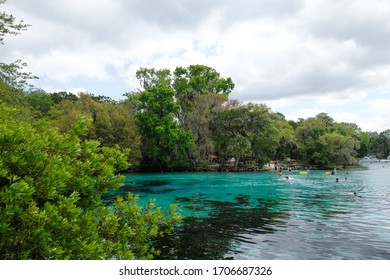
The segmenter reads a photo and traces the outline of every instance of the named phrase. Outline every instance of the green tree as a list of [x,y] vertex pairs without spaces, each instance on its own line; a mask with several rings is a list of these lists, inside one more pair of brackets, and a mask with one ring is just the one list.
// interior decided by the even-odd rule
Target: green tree
[[285,158],[296,159],[298,156],[298,148],[299,148],[297,140],[294,134],[294,129],[292,125],[283,117],[281,118],[277,118],[274,122],[275,127],[279,132],[281,136],[278,145],[276,153],[275,159],[282,160],[287,159]]
[[218,153],[224,157],[227,155],[227,146],[230,140],[238,135],[246,137],[251,142],[252,156],[260,163],[264,162],[269,159],[273,159],[276,153],[281,135],[272,122],[272,115],[268,107],[262,104],[242,104],[236,100],[230,100],[217,115],[212,124],[212,129],[215,140]]
[[69,129],[80,115],[86,116],[92,119],[92,123],[89,128],[85,138],[86,139],[99,141],[103,146],[113,147],[117,145],[123,148],[131,148],[131,154],[129,158],[132,164],[137,165],[141,157],[141,135],[136,125],[134,116],[124,103],[109,102],[105,100],[99,101],[102,98],[94,98],[93,94],[80,93],[79,97],[75,102],[73,99],[65,99],[61,102],[57,104],[51,112],[51,116],[55,125],[63,132],[68,131]]
[[51,94],[49,94],[42,90],[36,90],[29,93],[25,96],[28,103],[32,108],[38,116],[43,116],[48,114],[50,110],[54,103],[50,95]]
[[238,135],[233,138],[230,139],[227,146],[227,153],[235,158],[235,170],[238,171],[238,166],[241,158],[250,156],[252,152],[251,148],[251,144],[249,140],[245,137],[241,135]]
[[323,112],[316,115],[316,119],[320,120],[326,125],[324,126],[330,127],[328,126],[333,126],[335,123],[334,119],[330,117],[327,113],[323,113]]
[[229,156],[227,149],[229,141],[233,138],[239,135],[246,136],[245,126],[249,123],[248,120],[248,116],[246,108],[241,103],[236,100],[230,100],[218,111],[216,115],[212,120],[210,126],[215,144],[216,153],[218,154],[220,161],[225,161]]
[[187,129],[192,132],[192,138],[194,145],[192,149],[190,149],[189,154],[192,161],[195,166],[203,166],[210,163],[211,157],[215,152],[215,143],[211,128],[211,124],[220,110],[222,109],[222,104],[227,101],[227,97],[221,94],[209,93],[203,95],[194,97],[191,108],[187,115]]
[[186,68],[182,67],[177,67],[174,72],[174,76],[172,86],[175,91],[177,100],[180,105],[180,111],[178,112],[178,116],[181,126],[187,129],[191,121],[187,119],[187,115],[191,110],[195,97],[204,95],[209,93],[220,94],[228,97],[235,85],[230,77],[226,78],[222,78],[216,70],[210,67],[203,65],[191,65]]
[[378,137],[378,156],[380,159],[387,158],[390,154],[390,129],[388,129],[386,130],[381,132]]
[[139,104],[138,112],[136,115],[136,120],[142,136],[143,150],[143,157],[144,165],[154,169],[158,168],[159,170],[175,168],[187,163],[187,151],[192,146],[191,133],[180,128],[174,116],[180,108],[174,99],[174,92],[169,86],[163,85],[152,87],[140,93],[138,100]]
[[2,82],[12,88],[20,90],[29,89],[33,87],[29,82],[29,80],[37,79],[38,77],[34,75],[30,72],[24,72],[23,69],[27,67],[27,63],[23,62],[20,60],[16,60],[15,62],[7,64],[7,63],[0,62],[0,78]]
[[358,151],[358,156],[359,158],[363,158],[365,156],[369,153],[370,137],[369,133],[367,132],[362,132],[357,136],[359,137],[360,147]]
[[250,113],[251,119],[249,127],[250,131],[250,137],[252,144],[252,150],[254,155],[258,162],[262,164],[272,159],[275,159],[279,145],[282,136],[276,125],[276,121],[281,117],[277,114],[270,111],[270,108],[263,104],[252,104],[248,104]]
[[206,164],[214,150],[214,142],[211,136],[210,126],[216,112],[227,99],[229,94],[233,90],[234,86],[231,78],[222,78],[216,70],[210,67],[202,65],[191,65],[186,68],[177,66],[173,74],[167,69],[141,68],[136,72],[136,76],[140,82],[141,91],[126,94],[128,102],[137,108],[141,108],[139,97],[142,95],[142,91],[165,87],[174,92],[174,101],[176,108],[174,111],[174,117],[182,130],[192,132],[193,148],[187,151],[189,158],[194,166],[202,166]]
[[177,67],[174,72],[174,77],[173,88],[175,89],[178,99],[183,100],[187,99],[191,99],[196,96],[208,93],[224,94],[224,95],[228,96],[234,88],[234,84],[230,78],[222,78],[218,72],[214,69],[210,67],[203,65],[191,65],[187,68],[181,67]]
[[25,98],[25,94],[22,90],[16,89],[7,84],[4,80],[0,78],[0,101],[12,105],[20,105],[18,106],[26,105]]
[[375,155],[379,150],[379,133],[377,132],[368,132],[369,136],[369,145],[368,149],[369,153],[370,154],[374,153]]
[[53,103],[57,104],[64,100],[67,100],[75,102],[79,100],[79,99],[75,94],[66,92],[64,91],[60,91],[62,92],[58,92],[52,93],[50,94],[52,99]]
[[[30,25],[24,23],[23,21],[17,22],[14,16],[8,14],[3,11],[4,12],[0,12],[0,44],[3,44],[4,39],[3,37],[8,34],[12,35],[16,35],[20,33],[20,31],[23,31],[27,29]],[[7,0],[0,0],[0,5],[4,4]]]
[[126,103],[120,103],[116,104],[110,103],[105,103],[104,106],[107,111],[109,115],[109,119],[111,124],[111,130],[106,131],[102,131],[103,134],[102,141],[106,146],[113,147],[117,145],[122,148],[129,148],[131,151],[129,158],[131,164],[138,166],[140,161],[142,157],[141,150],[142,143],[141,142],[141,134],[136,124],[136,120],[134,115],[129,109],[126,105]]
[[163,69],[157,70],[154,68],[149,68],[141,67],[140,69],[136,71],[136,77],[139,81],[140,82],[140,86],[145,90],[161,86],[166,86],[170,87],[171,85],[171,74],[170,70],[166,69]]
[[0,259],[116,259],[151,258],[159,253],[151,246],[154,238],[170,233],[179,219],[173,207],[165,214],[155,206],[153,201],[144,206],[137,206],[137,198],[130,194],[125,198],[117,198],[111,206],[103,206],[102,196],[105,192],[114,190],[122,186],[124,177],[114,173],[128,167],[127,158],[128,150],[121,151],[117,148],[102,147],[98,141],[81,141],[79,136],[85,134],[92,120],[84,117],[77,120],[66,134],[61,133],[42,122],[33,125],[18,119],[19,110],[0,104]]
[[356,164],[356,160],[355,157],[357,154],[356,150],[359,148],[359,143],[355,137],[349,136],[345,136],[335,132],[332,133],[327,133],[319,137],[317,145],[318,150],[314,152],[313,157],[312,157],[315,163],[324,166],[343,165],[343,166],[347,165]]
[[299,144],[299,149],[298,153],[299,155],[298,160],[303,162],[312,164],[316,164],[316,162],[313,158],[314,153],[320,152],[320,148],[318,144],[318,140],[320,136],[326,133],[326,127],[325,123],[321,120],[316,118],[309,118],[305,120],[302,119],[299,124],[295,131],[295,135]]
[[[28,65],[20,60],[14,62],[9,64],[0,61],[0,78],[1,82],[13,88],[22,89],[29,85],[28,80],[38,78],[29,72],[24,72],[21,70]],[[24,23],[23,21],[17,22],[14,16],[2,11],[0,14],[0,44],[3,45],[4,43],[4,35],[16,35],[23,31],[27,29],[30,25]],[[3,0],[0,0],[0,5],[4,4],[7,1]]]
[[330,167],[336,165],[348,165],[356,163],[356,159],[360,147],[359,134],[358,135],[360,129],[354,124],[346,123],[337,123],[325,113],[321,113],[314,118],[309,118],[305,120],[301,120],[295,132],[299,145],[299,149],[300,159],[304,162],[311,164],[316,164],[325,167]]

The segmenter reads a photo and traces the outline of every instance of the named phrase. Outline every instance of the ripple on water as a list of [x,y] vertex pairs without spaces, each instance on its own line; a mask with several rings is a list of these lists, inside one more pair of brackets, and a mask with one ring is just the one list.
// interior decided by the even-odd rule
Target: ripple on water
[[347,174],[337,174],[341,182],[335,183],[335,176],[325,175],[319,171],[310,171],[308,175],[300,175],[296,172],[290,173],[291,181],[280,178],[276,172],[248,173],[195,173],[141,174],[131,175],[131,179],[139,188],[128,188],[141,196],[140,203],[144,202],[153,197],[163,209],[172,203],[177,204],[184,217],[183,224],[176,229],[175,236],[156,241],[156,245],[162,252],[161,259],[222,259],[226,258],[243,259],[390,259],[390,164],[388,170],[382,170],[382,166],[369,166],[368,168],[351,171]]

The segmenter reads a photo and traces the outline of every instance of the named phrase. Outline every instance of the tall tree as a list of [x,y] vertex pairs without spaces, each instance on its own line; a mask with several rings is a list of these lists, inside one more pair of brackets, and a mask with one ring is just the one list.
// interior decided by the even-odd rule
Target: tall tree
[[149,68],[141,67],[140,69],[136,71],[136,77],[139,81],[140,82],[140,86],[145,90],[147,90],[155,87],[164,86],[170,87],[171,85],[171,74],[170,70],[166,69],[163,69],[157,70],[154,68]]
[[136,120],[142,136],[143,147],[143,160],[145,165],[151,168],[163,170],[177,167],[187,162],[187,150],[192,146],[191,133],[180,128],[174,116],[180,108],[174,99],[174,91],[166,85],[159,85],[148,89],[142,92],[138,98],[139,104],[138,112],[136,115]]
[[239,135],[244,137],[250,141],[251,145],[251,155],[260,163],[261,163],[274,158],[278,145],[280,134],[272,122],[272,115],[270,112],[268,107],[262,104],[242,104],[236,100],[231,100],[224,106],[224,110],[222,110],[218,113],[211,126],[219,155],[223,158],[228,155],[227,150],[228,143],[234,138]]
[[192,105],[187,117],[188,122],[187,127],[192,133],[192,138],[194,142],[194,146],[189,152],[190,158],[195,166],[201,166],[209,164],[212,156],[215,152],[215,143],[211,129],[211,125],[219,111],[222,110],[222,104],[227,101],[227,97],[220,94],[208,93],[203,95],[194,97]]
[[238,135],[233,138],[230,139],[227,146],[227,154],[234,157],[235,166],[235,170],[238,171],[238,166],[241,158],[250,156],[252,152],[251,147],[251,143],[248,138],[245,137],[241,135]]
[[186,68],[182,67],[177,67],[174,72],[173,84],[172,85],[176,93],[176,97],[181,107],[178,115],[181,125],[186,129],[190,121],[187,119],[187,115],[190,111],[195,97],[204,95],[209,93],[220,94],[228,96],[234,88],[235,85],[230,77],[226,78],[222,78],[216,70],[210,67],[203,65],[191,65]]
[[250,121],[249,125],[250,131],[250,137],[252,144],[252,148],[253,154],[259,163],[264,163],[270,160],[275,159],[281,137],[281,132],[277,128],[276,124],[275,116],[278,116],[276,119],[280,117],[276,114],[271,112],[270,108],[263,104],[253,104],[249,103],[248,107],[250,114]]
[[214,69],[210,67],[203,65],[191,65],[187,68],[181,67],[177,67],[174,72],[174,79],[173,86],[176,91],[177,95],[179,99],[191,99],[197,95],[201,95],[210,92],[220,94],[224,94],[228,96],[234,88],[234,84],[230,78],[222,78],[218,72]]
[[185,131],[192,131],[192,142],[194,142],[193,148],[187,152],[192,162],[195,166],[207,163],[214,150],[214,142],[211,136],[210,126],[216,112],[227,99],[229,94],[233,90],[234,86],[231,78],[222,78],[216,70],[210,67],[202,65],[191,65],[186,68],[177,66],[173,74],[167,69],[141,68],[136,72],[136,76],[140,82],[141,91],[127,94],[127,101],[134,105],[137,104],[139,109],[140,101],[139,97],[143,95],[142,91],[152,91],[157,88],[161,88],[165,87],[174,93],[174,102],[178,108],[174,110],[174,117],[177,121],[181,129]]
[[278,145],[276,153],[275,159],[282,160],[287,159],[285,158],[296,159],[298,156],[298,142],[294,134],[294,129],[292,125],[284,117],[280,118],[277,118],[273,121],[276,128],[279,132],[281,136]]

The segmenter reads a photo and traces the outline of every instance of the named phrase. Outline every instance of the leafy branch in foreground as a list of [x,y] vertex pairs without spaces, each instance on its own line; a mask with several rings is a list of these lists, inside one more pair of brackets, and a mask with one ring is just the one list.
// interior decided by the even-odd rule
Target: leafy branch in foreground
[[38,79],[38,77],[34,75],[30,72],[23,72],[23,68],[27,67],[27,63],[23,62],[20,60],[16,60],[15,62],[8,64],[0,62],[0,79],[11,88],[22,90],[26,88],[32,88],[33,86],[28,82],[29,80]]
[[[23,89],[27,87],[31,87],[31,85],[26,81],[38,78],[29,72],[23,72],[22,69],[28,65],[20,60],[15,61],[15,62],[8,64],[0,62],[0,80],[4,83],[13,88],[19,89]],[[25,31],[30,25],[23,22],[24,21],[16,22],[15,17],[4,12],[0,12],[0,45],[4,45],[4,36],[8,34],[13,35],[18,35],[21,31]],[[3,0],[0,0],[0,5],[4,4],[7,1]]]
[[[31,25],[27,24],[26,24],[22,21],[21,21],[17,23],[15,22],[16,18],[12,15],[7,14],[4,12],[0,12],[0,44],[4,44],[3,41],[3,37],[7,34],[16,35],[20,34],[20,31],[24,31]],[[3,0],[0,0],[0,5],[5,3],[7,1]]]
[[127,157],[129,150],[103,147],[96,141],[82,141],[79,137],[86,132],[91,120],[87,118],[79,118],[68,133],[60,133],[43,122],[32,125],[17,119],[18,110],[7,107],[0,103],[0,237],[0,259],[138,259],[151,258],[159,253],[152,246],[153,239],[171,232],[179,218],[174,208],[165,213],[151,202],[145,206],[138,206],[136,197],[130,195],[126,198],[119,198],[110,206],[104,206],[101,198],[103,193],[116,189],[123,185],[124,176],[116,175],[116,171],[128,168]]

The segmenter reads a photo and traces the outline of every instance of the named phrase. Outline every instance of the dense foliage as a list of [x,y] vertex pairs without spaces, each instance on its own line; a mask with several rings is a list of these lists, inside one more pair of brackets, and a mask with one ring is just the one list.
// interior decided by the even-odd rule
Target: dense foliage
[[114,174],[116,170],[122,170],[128,168],[127,150],[102,146],[96,140],[80,140],[80,136],[87,132],[87,127],[92,120],[84,117],[77,119],[65,134],[41,121],[31,124],[18,119],[19,110],[0,104],[0,235],[2,236],[0,244],[0,258],[5,259],[72,259],[151,258],[155,252],[148,240],[165,234],[171,231],[176,218],[174,211],[162,214],[152,203],[143,207],[137,206],[135,197],[129,195],[126,199],[118,198],[111,207],[103,206],[101,195],[109,190],[115,190],[123,185],[123,176]]
[[[124,176],[118,174],[119,171],[128,169],[131,162],[136,162],[140,157],[140,138],[133,116],[124,103],[117,104],[106,98],[87,94],[74,95],[67,93],[59,93],[49,94],[41,90],[27,91],[23,87],[31,76],[23,74],[22,69],[11,65],[2,64],[0,82],[0,259],[147,259],[152,258],[159,253],[153,247],[153,240],[171,232],[180,219],[174,207],[166,212],[161,212],[152,199],[147,205],[139,206],[136,197],[129,193],[127,197],[119,197],[109,205],[103,204],[102,195],[108,191],[114,191],[124,185]],[[14,18],[3,13],[0,16],[0,38],[7,33],[16,34],[12,29],[21,30],[23,26],[14,24]]]

